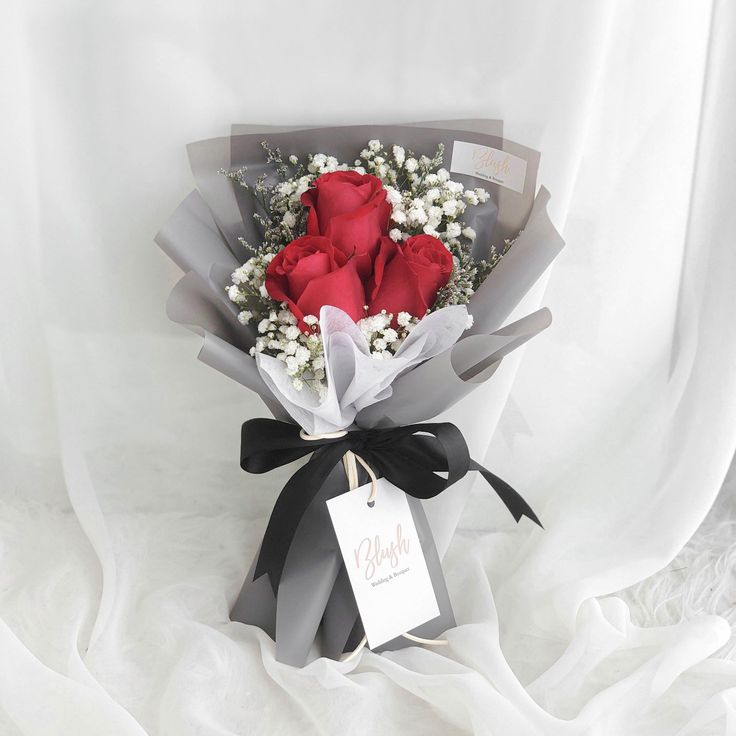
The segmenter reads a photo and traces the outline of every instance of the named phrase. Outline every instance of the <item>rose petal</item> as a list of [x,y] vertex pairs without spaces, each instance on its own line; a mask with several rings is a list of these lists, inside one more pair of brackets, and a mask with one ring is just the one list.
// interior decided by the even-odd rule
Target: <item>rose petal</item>
[[303,315],[318,315],[322,307],[327,305],[336,307],[344,311],[356,322],[364,316],[365,295],[363,285],[352,262],[348,262],[346,265],[328,274],[312,280],[307,286],[296,304]]

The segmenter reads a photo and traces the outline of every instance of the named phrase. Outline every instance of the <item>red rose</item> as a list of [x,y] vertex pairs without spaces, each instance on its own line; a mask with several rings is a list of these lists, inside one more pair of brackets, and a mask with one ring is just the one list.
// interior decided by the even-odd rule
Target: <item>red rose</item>
[[379,252],[374,263],[374,274],[367,291],[369,298],[369,314],[375,314],[384,309],[395,316],[402,310],[419,318],[423,317],[435,302],[438,291],[447,284],[453,268],[453,257],[441,241],[429,235],[418,235],[410,238],[400,246],[387,237],[382,238]]
[[381,237],[387,234],[391,207],[386,200],[386,193],[380,180],[373,175],[362,175],[353,171],[337,171],[319,176],[309,190],[302,194],[301,201],[309,210],[307,220],[307,234],[327,236],[334,246],[348,256],[355,256],[359,273],[364,279],[370,275],[372,261],[378,250]]
[[341,251],[333,247],[329,239],[325,237],[306,235],[293,241],[275,256],[268,266],[265,281],[266,290],[273,299],[287,304],[291,312],[299,320],[299,328],[304,331],[309,329],[303,321],[304,316],[313,315],[318,317],[322,306],[331,305],[340,308],[356,321],[364,317],[365,294],[363,286],[352,261]]

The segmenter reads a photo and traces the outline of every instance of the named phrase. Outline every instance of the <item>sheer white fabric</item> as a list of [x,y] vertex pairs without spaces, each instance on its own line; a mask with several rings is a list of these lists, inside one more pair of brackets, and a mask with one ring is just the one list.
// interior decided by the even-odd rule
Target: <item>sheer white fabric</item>
[[[705,615],[668,628],[636,628],[618,591],[664,568],[693,533],[717,494],[736,444],[736,271],[733,131],[736,127],[736,5],[725,0],[710,2],[469,2],[464,4],[299,2],[20,2],[7,4],[0,33],[4,98],[2,198],[0,544],[0,733],[7,736],[250,734],[682,734],[736,734],[736,664],[712,658],[731,633],[723,618]],[[152,243],[152,235],[191,187],[184,151],[186,142],[227,133],[229,123],[357,123],[485,116],[505,119],[507,136],[543,151],[541,180],[553,193],[551,212],[569,245],[534,296],[552,309],[556,322],[498,377],[513,389],[500,417],[475,400],[457,420],[486,432],[486,465],[521,488],[546,523],[544,532],[507,519],[499,504],[478,485],[444,561],[459,624],[440,653],[416,647],[380,656],[368,652],[348,665],[318,659],[301,671],[274,662],[272,643],[261,631],[228,621],[228,613],[286,470],[248,478],[237,467],[240,422],[264,412],[253,397],[195,360],[197,340],[167,322],[162,308],[176,271]]]

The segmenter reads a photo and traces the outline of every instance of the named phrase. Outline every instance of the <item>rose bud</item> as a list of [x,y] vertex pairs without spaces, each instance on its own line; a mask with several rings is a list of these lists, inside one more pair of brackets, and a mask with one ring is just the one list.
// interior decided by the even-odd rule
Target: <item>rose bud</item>
[[314,182],[314,186],[302,194],[301,201],[309,209],[306,226],[308,235],[321,235],[329,238],[335,247],[346,255],[355,257],[358,272],[363,279],[371,274],[372,261],[378,250],[381,237],[387,234],[392,206],[386,201],[386,193],[380,180],[373,175],[362,175],[353,171],[337,171],[319,176]]
[[411,237],[401,246],[387,237],[382,239],[379,251],[374,264],[374,273],[367,289],[369,300],[369,314],[376,314],[384,310],[396,317],[401,310],[421,319],[433,305],[440,289],[447,284],[453,268],[452,256],[443,243],[435,237],[423,234]]
[[294,240],[275,256],[268,266],[265,281],[266,290],[274,300],[285,303],[296,318],[302,331],[309,331],[309,327],[302,321],[305,315],[313,315],[318,317],[322,306],[331,305],[340,308],[356,321],[365,316],[363,307],[365,303],[364,289],[353,262],[341,251],[335,248],[327,237],[306,235]]

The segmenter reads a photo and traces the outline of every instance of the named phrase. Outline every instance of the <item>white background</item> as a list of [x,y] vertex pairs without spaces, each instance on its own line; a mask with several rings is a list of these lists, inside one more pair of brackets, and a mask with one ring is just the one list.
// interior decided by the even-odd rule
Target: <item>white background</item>
[[[709,734],[736,733],[736,664],[710,657],[731,634],[718,616],[700,616],[670,628],[637,629],[616,592],[662,569],[692,535],[716,496],[736,444],[736,249],[734,245],[736,6],[728,0],[677,2],[295,2],[102,2],[6,2],[0,29],[1,120],[0,405],[0,734],[11,736],[303,734]],[[509,521],[496,501],[477,488],[444,563],[459,623],[442,653],[415,648],[342,665],[319,659],[301,671],[274,663],[272,642],[260,631],[227,620],[284,471],[254,480],[238,469],[239,423],[264,411],[251,395],[196,361],[197,340],[165,321],[164,303],[177,271],[153,245],[152,236],[192,186],[184,151],[186,142],[228,133],[230,122],[297,124],[389,122],[466,117],[504,118],[508,137],[543,151],[541,180],[552,192],[551,214],[569,244],[547,279],[543,302],[554,311],[554,326],[527,348],[497,430],[488,421],[486,465],[521,488],[545,521],[546,531]]]

